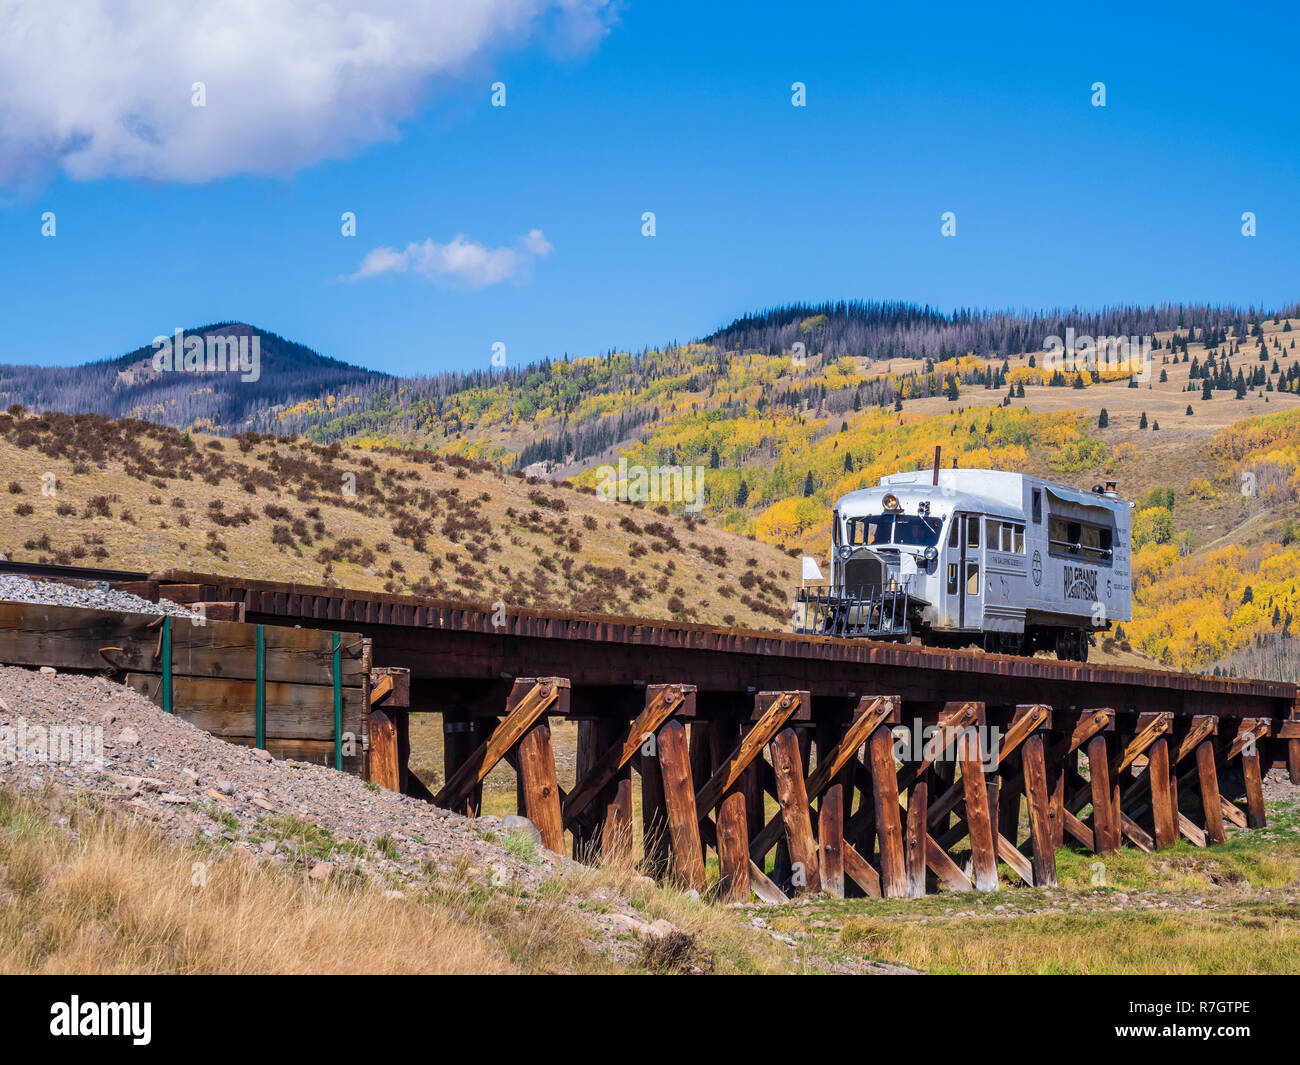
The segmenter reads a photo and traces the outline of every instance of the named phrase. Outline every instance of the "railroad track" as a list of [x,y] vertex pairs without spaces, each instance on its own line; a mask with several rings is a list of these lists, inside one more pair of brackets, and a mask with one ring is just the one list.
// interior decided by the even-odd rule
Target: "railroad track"
[[34,579],[72,579],[113,582],[124,581],[135,581],[147,579],[148,574],[140,572],[44,563],[18,562],[5,560],[0,562],[0,574],[11,574],[30,577]]
[[[1293,684],[557,611],[526,609],[254,580],[176,570],[144,575],[96,568],[0,565],[35,576],[104,581],[147,598],[211,604],[250,623],[353,631],[371,639],[374,666],[404,679],[373,704],[361,742],[389,785],[468,814],[479,812],[483,778],[504,759],[519,773],[520,806],[553,851],[572,845],[577,856],[626,852],[633,846],[631,791],[635,772],[642,786],[646,869],[703,890],[705,847],[718,851],[722,897],[782,899],[816,885],[832,894],[919,895],[932,888],[992,890],[999,885],[999,866],[1030,885],[1055,884],[1055,853],[1067,840],[1103,855],[1125,843],[1154,851],[1183,838],[1203,847],[1225,841],[1225,823],[1249,829],[1265,824],[1262,775],[1280,766],[1300,785],[1300,710]],[[445,775],[436,797],[409,771],[408,715],[440,713],[444,731]],[[557,780],[548,719],[576,718],[580,738],[576,778],[567,792]],[[781,810],[768,820],[769,796]]]

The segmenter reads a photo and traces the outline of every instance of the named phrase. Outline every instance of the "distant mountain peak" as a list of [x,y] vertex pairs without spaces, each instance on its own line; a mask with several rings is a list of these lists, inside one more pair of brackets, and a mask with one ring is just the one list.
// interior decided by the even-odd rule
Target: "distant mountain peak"
[[[114,417],[142,417],[183,429],[197,424],[211,431],[230,432],[266,427],[266,419],[275,411],[357,391],[368,391],[390,379],[388,375],[343,362],[247,322],[225,321],[190,327],[178,327],[125,354],[72,367],[0,366],[0,406],[19,403],[34,410],[56,410],[69,413],[94,412]],[[256,373],[241,372],[240,355],[246,363],[256,354]]]

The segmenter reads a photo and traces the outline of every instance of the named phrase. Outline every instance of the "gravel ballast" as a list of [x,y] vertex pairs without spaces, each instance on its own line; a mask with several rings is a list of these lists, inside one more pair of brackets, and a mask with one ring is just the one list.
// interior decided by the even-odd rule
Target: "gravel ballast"
[[[0,732],[10,744],[26,742],[24,751],[0,750],[0,783],[26,792],[52,786],[79,793],[89,792],[149,823],[173,841],[219,840],[277,862],[302,862],[294,847],[282,840],[289,818],[328,830],[334,842],[349,840],[361,845],[340,852],[339,861],[368,874],[390,874],[402,879],[423,877],[426,863],[445,871],[464,861],[485,882],[533,889],[552,874],[560,859],[539,849],[536,862],[520,860],[482,837],[500,824],[493,818],[467,819],[417,799],[369,788],[360,779],[316,764],[273,759],[268,753],[225,742],[173,715],[165,714],[143,695],[101,678],[0,666],[0,726],[8,726],[12,733]],[[41,761],[37,727],[47,731],[53,726],[71,726],[91,738],[102,729],[102,764],[86,749],[78,760],[52,760],[53,750]]]
[[128,613],[163,614],[188,618],[194,618],[193,612],[184,606],[164,599],[156,603],[133,594],[110,589],[108,582],[70,584],[54,581],[44,581],[13,574],[0,574],[0,601],[28,603],[72,607]]

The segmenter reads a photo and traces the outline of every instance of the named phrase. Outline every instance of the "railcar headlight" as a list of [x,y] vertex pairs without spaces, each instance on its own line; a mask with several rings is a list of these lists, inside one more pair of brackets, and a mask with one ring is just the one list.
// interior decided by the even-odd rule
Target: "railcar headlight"
[[896,495],[891,493],[884,496],[882,502],[883,509],[890,511],[901,510],[901,506]]
[[933,546],[929,546],[924,549],[923,556],[927,562],[932,562],[936,560],[938,554],[937,549]]
[[841,545],[839,549],[839,556],[841,560],[846,561],[851,557],[852,549],[849,545]]

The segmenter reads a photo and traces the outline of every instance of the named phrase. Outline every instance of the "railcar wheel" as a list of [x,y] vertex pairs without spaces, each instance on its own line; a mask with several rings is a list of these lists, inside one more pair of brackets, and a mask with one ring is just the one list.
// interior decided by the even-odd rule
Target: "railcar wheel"
[[1089,639],[1088,634],[1082,630],[1063,630],[1056,631],[1055,642],[1057,660],[1087,662]]

